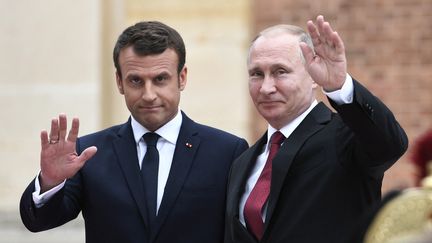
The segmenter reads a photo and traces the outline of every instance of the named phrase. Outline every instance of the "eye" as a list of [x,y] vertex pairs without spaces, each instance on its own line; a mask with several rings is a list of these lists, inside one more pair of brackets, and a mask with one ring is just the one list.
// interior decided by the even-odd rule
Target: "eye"
[[282,75],[286,74],[289,72],[287,70],[280,68],[275,71],[275,75],[279,76]]
[[155,79],[155,81],[160,82],[161,82],[167,79],[165,76],[161,75],[159,77],[158,75]]
[[131,83],[135,85],[138,85],[142,83],[142,80],[140,78],[136,77],[132,77],[130,80]]
[[154,83],[157,84],[161,85],[162,84],[166,83],[167,80],[169,80],[170,76],[166,74],[159,74],[161,75],[157,75],[153,80]]
[[259,71],[253,71],[249,73],[249,76],[252,78],[258,78],[263,76],[263,73]]

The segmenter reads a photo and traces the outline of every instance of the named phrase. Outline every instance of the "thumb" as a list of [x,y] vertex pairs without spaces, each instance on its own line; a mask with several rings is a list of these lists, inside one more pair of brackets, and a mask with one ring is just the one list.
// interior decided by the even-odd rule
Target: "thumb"
[[84,165],[84,163],[95,155],[97,151],[97,147],[93,146],[86,148],[76,159],[77,163],[80,168]]

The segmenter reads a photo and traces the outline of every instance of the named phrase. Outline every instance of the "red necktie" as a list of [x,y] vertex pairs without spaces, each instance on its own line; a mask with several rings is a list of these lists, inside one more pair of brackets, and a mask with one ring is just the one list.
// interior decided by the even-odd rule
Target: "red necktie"
[[270,140],[270,151],[268,156],[264,167],[257,181],[246,202],[244,210],[244,215],[247,227],[251,233],[255,235],[258,240],[261,240],[264,232],[264,224],[262,218],[262,211],[263,207],[267,200],[270,192],[271,179],[272,171],[272,161],[274,157],[279,149],[285,137],[280,131],[276,131],[272,136]]

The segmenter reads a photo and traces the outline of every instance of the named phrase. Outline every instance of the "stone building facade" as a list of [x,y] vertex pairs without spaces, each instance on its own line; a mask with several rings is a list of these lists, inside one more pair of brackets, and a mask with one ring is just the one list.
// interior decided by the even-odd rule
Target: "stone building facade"
[[[347,52],[349,73],[359,80],[390,107],[407,132],[411,142],[432,126],[432,0],[349,0],[306,1],[292,0],[214,0],[210,1],[188,0],[108,0],[44,1],[0,0],[0,49],[3,59],[0,63],[0,107],[2,114],[0,121],[0,155],[1,159],[0,182],[0,242],[60,242],[83,242],[84,237],[82,219],[48,232],[33,234],[25,230],[20,222],[18,208],[20,194],[38,171],[39,145],[39,131],[49,127],[49,119],[61,112],[81,118],[81,135],[127,120],[128,115],[123,99],[116,90],[111,54],[116,37],[126,26],[141,20],[159,20],[176,28],[185,39],[188,55],[188,84],[182,97],[181,108],[197,121],[218,127],[244,137],[252,144],[265,129],[265,124],[254,111],[247,88],[246,56],[250,41],[258,31],[270,25],[284,23],[305,26],[307,20],[322,14],[329,20],[344,40]],[[396,188],[412,186],[415,169],[410,163],[410,151],[386,174],[383,192]]]

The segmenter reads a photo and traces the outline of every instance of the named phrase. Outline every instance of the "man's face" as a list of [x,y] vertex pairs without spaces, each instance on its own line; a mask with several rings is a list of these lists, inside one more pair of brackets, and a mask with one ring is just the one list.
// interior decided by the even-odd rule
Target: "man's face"
[[117,73],[117,85],[120,93],[124,95],[127,106],[133,117],[142,125],[151,131],[156,130],[174,118],[178,111],[178,107],[180,99],[180,93],[185,87],[187,79],[187,68],[184,66],[179,75],[177,72],[178,57],[175,51],[169,48],[160,54],[144,56],[139,56],[134,52],[132,47],[127,47],[120,51],[119,61],[122,77]]
[[287,34],[280,34],[277,36],[262,36],[255,41],[250,50],[248,63],[249,81],[249,91],[252,99],[258,111],[274,128],[279,129],[289,123],[307,109],[315,98],[314,94],[315,84],[306,70],[303,63],[299,43],[298,37]]

